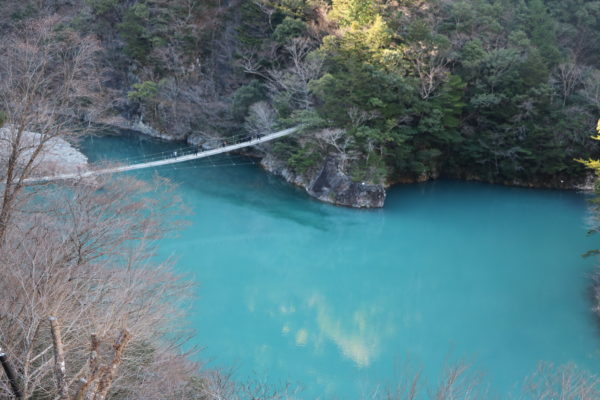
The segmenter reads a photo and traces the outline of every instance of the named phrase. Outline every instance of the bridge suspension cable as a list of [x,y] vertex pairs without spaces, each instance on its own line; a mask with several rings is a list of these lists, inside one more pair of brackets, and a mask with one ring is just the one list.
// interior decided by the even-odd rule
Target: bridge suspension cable
[[[287,136],[298,131],[301,127],[293,127],[277,132],[258,137],[251,138],[250,140],[240,141],[236,143],[234,138],[227,138],[220,140],[221,147],[208,150],[201,150],[196,148],[191,152],[184,150],[185,154],[181,155],[177,154],[172,157],[149,161],[136,163],[129,165],[119,166],[93,170],[87,170],[69,173],[38,177],[31,177],[24,180],[27,183],[40,183],[61,180],[80,179],[99,175],[123,172],[174,164],[209,157],[214,155],[226,153],[248,147],[253,146]],[[169,153],[172,154],[178,150],[170,150]],[[157,154],[166,153],[162,152]]]
[[[135,164],[164,159],[171,156],[175,153],[180,156],[188,154],[196,153],[197,146],[188,145],[180,147],[153,153],[127,157],[123,160],[128,163],[133,163]],[[215,148],[220,147],[225,143],[231,144],[249,140],[248,134],[241,134],[239,135],[229,136],[225,138],[212,138],[207,140],[202,143],[203,146]]]

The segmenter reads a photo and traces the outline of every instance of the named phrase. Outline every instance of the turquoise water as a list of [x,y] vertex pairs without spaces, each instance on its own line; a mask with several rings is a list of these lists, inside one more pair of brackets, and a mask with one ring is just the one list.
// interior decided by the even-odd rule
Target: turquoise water
[[[584,260],[580,255],[597,244],[595,238],[586,237],[586,197],[573,192],[523,189],[472,183],[445,181],[392,188],[384,209],[368,211],[334,207],[310,199],[304,192],[268,175],[255,165],[224,166],[247,159],[221,157],[212,161],[217,167],[205,161],[137,173],[143,179],[157,172],[179,184],[178,192],[193,212],[190,226],[177,238],[161,242],[161,255],[178,257],[177,271],[192,274],[199,283],[198,298],[189,320],[197,332],[193,342],[204,349],[198,356],[212,366],[233,366],[236,378],[243,380],[250,376],[266,377],[273,383],[290,382],[304,388],[299,398],[333,398],[354,399],[380,385],[390,384],[404,372],[404,364],[423,370],[424,378],[435,382],[445,365],[464,359],[484,374],[494,394],[503,399],[543,360],[560,364],[570,362],[600,374],[600,330],[591,312],[587,289],[594,260]],[[121,159],[181,146],[128,137],[109,137],[82,143],[92,160],[104,157]]]

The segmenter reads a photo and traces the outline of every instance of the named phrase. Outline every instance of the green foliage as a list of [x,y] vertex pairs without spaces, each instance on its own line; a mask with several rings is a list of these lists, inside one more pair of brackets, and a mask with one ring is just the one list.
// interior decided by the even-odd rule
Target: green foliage
[[241,4],[241,23],[236,27],[237,37],[240,42],[244,47],[253,48],[259,48],[267,34],[269,27],[266,19],[263,13],[256,3],[248,1]]
[[309,131],[324,128],[328,126],[328,122],[320,116],[316,110],[312,109],[305,109],[294,112],[290,119],[289,124],[291,126],[296,126],[300,125],[304,131]]
[[[307,131],[338,127],[345,132],[343,150],[316,140],[289,141],[277,146],[291,168],[300,173],[310,171],[328,151],[345,151],[350,155],[345,168],[356,180],[391,181],[441,172],[458,177],[467,176],[501,182],[557,181],[583,175],[583,168],[572,159],[596,156],[600,148],[586,140],[587,127],[600,109],[600,2],[581,0],[500,0],[414,1],[332,0],[328,17],[335,24],[325,24],[317,11],[318,2],[307,0],[246,1],[226,15],[236,28],[232,53],[254,61],[254,79],[231,94],[231,111],[215,118],[233,118],[236,124],[242,124],[252,104],[267,100],[280,126],[303,125]],[[85,0],[93,15],[78,25],[83,29],[90,18],[99,36],[115,27],[124,44],[123,67],[135,59],[144,82],[133,86],[128,98],[143,103],[154,103],[160,84],[146,80],[182,73],[190,61],[200,59],[209,51],[195,24],[206,24],[217,1],[161,2],[150,0]],[[287,46],[310,32],[311,36],[300,58],[294,58]],[[237,86],[249,77],[240,67],[234,67],[232,74],[218,78]],[[166,60],[159,48],[177,49],[180,63]],[[571,66],[575,72],[572,82],[564,82]]]
[[372,0],[332,0],[332,9],[329,16],[341,26],[348,26],[355,24],[362,26],[372,23],[377,15],[376,3]]
[[310,146],[303,146],[295,149],[295,150],[288,159],[288,164],[296,173],[301,174],[306,174],[306,172],[318,165],[323,159],[323,155],[316,151],[314,147]]
[[243,121],[247,115],[250,106],[258,102],[266,99],[266,91],[264,86],[259,80],[254,80],[247,84],[237,89],[232,98],[232,106],[231,108],[233,117],[239,121]]
[[560,59],[560,52],[557,46],[557,42],[555,34],[555,22],[551,17],[546,6],[542,0],[530,0],[529,5],[529,29],[532,43],[538,48],[541,55],[549,65],[554,65],[558,63]]
[[286,16],[298,18],[302,17],[310,6],[310,0],[270,0],[272,6],[279,12]]
[[[355,138],[355,151],[360,155],[350,170],[357,179],[376,174],[366,160],[376,159],[387,176],[428,173],[444,168],[451,173],[459,175],[465,173],[494,181],[532,181],[541,177],[577,175],[582,173],[570,160],[577,152],[595,151],[596,147],[585,147],[579,137],[571,137],[563,131],[576,114],[556,101],[555,69],[562,57],[556,36],[558,24],[542,0],[512,3],[502,0],[467,0],[450,3],[436,15],[441,28],[436,30],[431,22],[433,16],[416,13],[416,18],[402,20],[397,13],[378,13],[376,2],[334,1],[330,17],[345,29],[341,35],[325,37],[320,50],[326,57],[327,72],[309,85],[317,100],[317,112],[332,126],[344,128]],[[585,113],[577,117],[580,127],[588,117]],[[578,110],[592,110],[584,102]],[[600,30],[600,11],[598,16],[596,29]],[[434,82],[424,92],[429,79]],[[392,25],[398,33],[392,34]]]
[[304,174],[321,163],[324,157],[324,154],[320,153],[317,148],[309,143],[300,144],[297,140],[291,139],[287,139],[278,141],[273,144],[273,152],[280,158],[286,160],[290,168],[297,174]]
[[381,16],[375,16],[369,26],[362,26],[354,25],[346,31],[343,36],[326,36],[320,49],[337,59],[342,58],[349,58],[366,62],[374,63],[378,63],[386,56],[386,51],[391,43],[392,35],[388,26]]
[[21,21],[30,18],[34,17],[37,13],[38,11],[36,7],[32,4],[26,4],[21,7],[17,8],[10,16],[13,21]]
[[290,17],[285,17],[283,21],[276,27],[273,33],[273,39],[280,44],[284,44],[294,38],[300,37],[306,33],[306,24],[302,21],[298,19]]
[[371,154],[368,158],[362,159],[352,165],[349,172],[351,179],[355,182],[369,182],[377,184],[385,184],[389,173],[388,167],[384,159],[377,154]]
[[156,82],[150,81],[145,81],[140,83],[136,83],[132,85],[133,88],[134,89],[128,92],[128,98],[131,100],[141,102],[147,102],[151,100],[155,99],[159,92],[159,86]]
[[122,23],[118,24],[118,28],[125,42],[125,46],[124,50],[127,55],[143,63],[145,63],[149,54],[153,47],[151,35],[149,30],[146,25],[150,15],[150,11],[148,7],[145,3],[136,3],[129,8],[124,14]]
[[91,9],[94,14],[99,15],[103,15],[115,10],[119,4],[119,0],[85,0],[85,2]]
[[348,60],[333,67],[331,72],[326,74],[321,78],[311,83],[312,92],[320,99],[319,113],[325,118],[340,126],[346,126],[352,124],[352,118],[347,111],[355,109],[365,113],[376,113],[382,117],[392,116],[403,109],[405,104],[413,94],[409,83],[406,79],[394,74],[388,74],[375,67],[365,63],[354,62]]

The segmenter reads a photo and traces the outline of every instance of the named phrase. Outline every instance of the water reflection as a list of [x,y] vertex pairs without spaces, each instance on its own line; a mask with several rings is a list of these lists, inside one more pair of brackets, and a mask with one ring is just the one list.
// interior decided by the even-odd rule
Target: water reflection
[[[341,310],[337,310],[320,294],[314,294],[309,297],[301,311],[301,315],[293,315],[296,311],[296,306],[284,305],[279,305],[279,317],[285,320],[281,328],[281,334],[289,338],[296,346],[305,347],[317,354],[323,354],[323,346],[334,345],[341,356],[345,359],[351,361],[357,368],[365,368],[371,365],[381,353],[384,340],[393,334],[393,328],[390,323],[386,324],[381,323],[389,319],[383,316],[380,308],[373,306],[360,306],[354,309],[348,304]],[[297,326],[301,321],[312,327]]]
[[316,311],[317,334],[322,336],[336,345],[344,357],[354,362],[356,366],[361,368],[368,367],[380,354],[384,336],[392,330],[388,327],[383,329],[380,325],[382,319],[379,310],[375,307],[360,307],[345,318],[339,317],[322,296],[314,295],[309,301],[309,306]]

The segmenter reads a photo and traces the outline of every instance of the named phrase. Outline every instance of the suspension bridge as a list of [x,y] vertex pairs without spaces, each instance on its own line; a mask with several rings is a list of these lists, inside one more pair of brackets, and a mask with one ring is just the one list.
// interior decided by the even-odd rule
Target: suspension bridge
[[188,148],[183,151],[171,151],[159,153],[160,159],[149,161],[138,162],[128,165],[117,166],[100,169],[90,169],[68,173],[37,177],[31,177],[24,180],[27,183],[39,183],[63,180],[79,179],[101,175],[131,171],[175,164],[205,158],[216,155],[230,152],[253,146],[287,136],[298,131],[301,127],[294,127],[273,133],[248,139],[247,135],[230,138],[218,139],[217,146],[208,150],[202,150],[199,148]]

